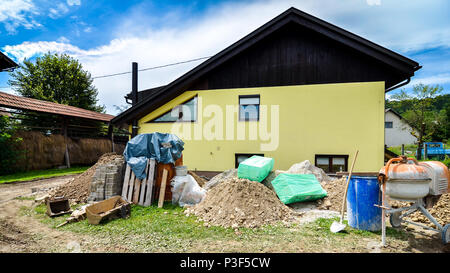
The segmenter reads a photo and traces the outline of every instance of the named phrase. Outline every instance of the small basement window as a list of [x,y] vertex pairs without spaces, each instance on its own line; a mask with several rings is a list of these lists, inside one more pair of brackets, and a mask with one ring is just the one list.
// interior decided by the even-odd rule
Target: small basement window
[[239,121],[259,121],[259,117],[260,95],[243,95],[239,96]]
[[148,123],[153,123],[176,122],[193,122],[197,121],[197,96],[196,96],[181,104],[176,106],[170,110],[161,115],[154,119],[147,122]]
[[239,164],[243,161],[255,155],[262,156],[264,156],[264,154],[235,154],[235,168],[238,168]]
[[347,171],[348,167],[348,155],[316,155],[315,158],[315,166],[318,167],[322,169],[327,173],[333,173]]
[[385,128],[393,128],[393,122],[385,122]]

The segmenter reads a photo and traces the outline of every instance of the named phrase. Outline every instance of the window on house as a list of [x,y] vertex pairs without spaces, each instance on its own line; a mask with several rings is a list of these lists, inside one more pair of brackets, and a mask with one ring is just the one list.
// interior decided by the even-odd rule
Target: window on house
[[393,128],[393,122],[385,122],[385,128]]
[[333,173],[347,171],[348,167],[348,155],[316,155],[315,158],[315,166],[318,167],[322,169],[327,173]]
[[260,99],[260,95],[242,95],[240,96],[239,97],[239,120],[242,121],[258,121],[259,119],[259,111]]
[[175,107],[169,111],[150,121],[147,123],[170,122],[193,122],[197,121],[197,95],[187,101]]
[[235,168],[238,168],[239,164],[243,161],[255,155],[262,156],[264,156],[264,154],[235,154]]

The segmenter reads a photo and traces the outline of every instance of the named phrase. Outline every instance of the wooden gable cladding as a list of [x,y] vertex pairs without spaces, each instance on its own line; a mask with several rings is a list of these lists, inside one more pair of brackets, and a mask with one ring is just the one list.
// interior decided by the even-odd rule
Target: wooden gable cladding
[[410,75],[401,73],[384,63],[370,56],[330,38],[294,23],[289,23],[263,40],[204,75],[189,87],[190,90],[240,88],[272,86],[356,82],[386,81],[386,89],[402,81]]

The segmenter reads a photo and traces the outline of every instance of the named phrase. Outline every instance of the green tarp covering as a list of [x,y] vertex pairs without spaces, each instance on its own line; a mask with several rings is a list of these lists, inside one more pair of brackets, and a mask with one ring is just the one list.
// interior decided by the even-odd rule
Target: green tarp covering
[[271,182],[274,189],[279,198],[284,204],[288,204],[297,202],[310,201],[322,198],[327,196],[327,192],[323,189],[314,174],[297,174],[281,173]]
[[274,164],[274,159],[266,157],[258,156],[252,156],[239,164],[237,174],[239,178],[248,179],[254,181],[260,182],[264,180],[273,168]]

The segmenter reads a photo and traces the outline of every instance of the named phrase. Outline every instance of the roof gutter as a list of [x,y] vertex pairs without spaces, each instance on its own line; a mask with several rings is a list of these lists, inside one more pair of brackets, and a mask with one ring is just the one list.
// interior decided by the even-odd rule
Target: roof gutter
[[[393,90],[403,86],[409,83],[410,83],[411,79],[411,77],[409,77],[405,82],[398,84],[389,88],[385,90],[385,94],[386,93]],[[416,71],[422,68],[422,66],[418,65],[414,67],[413,70]]]

